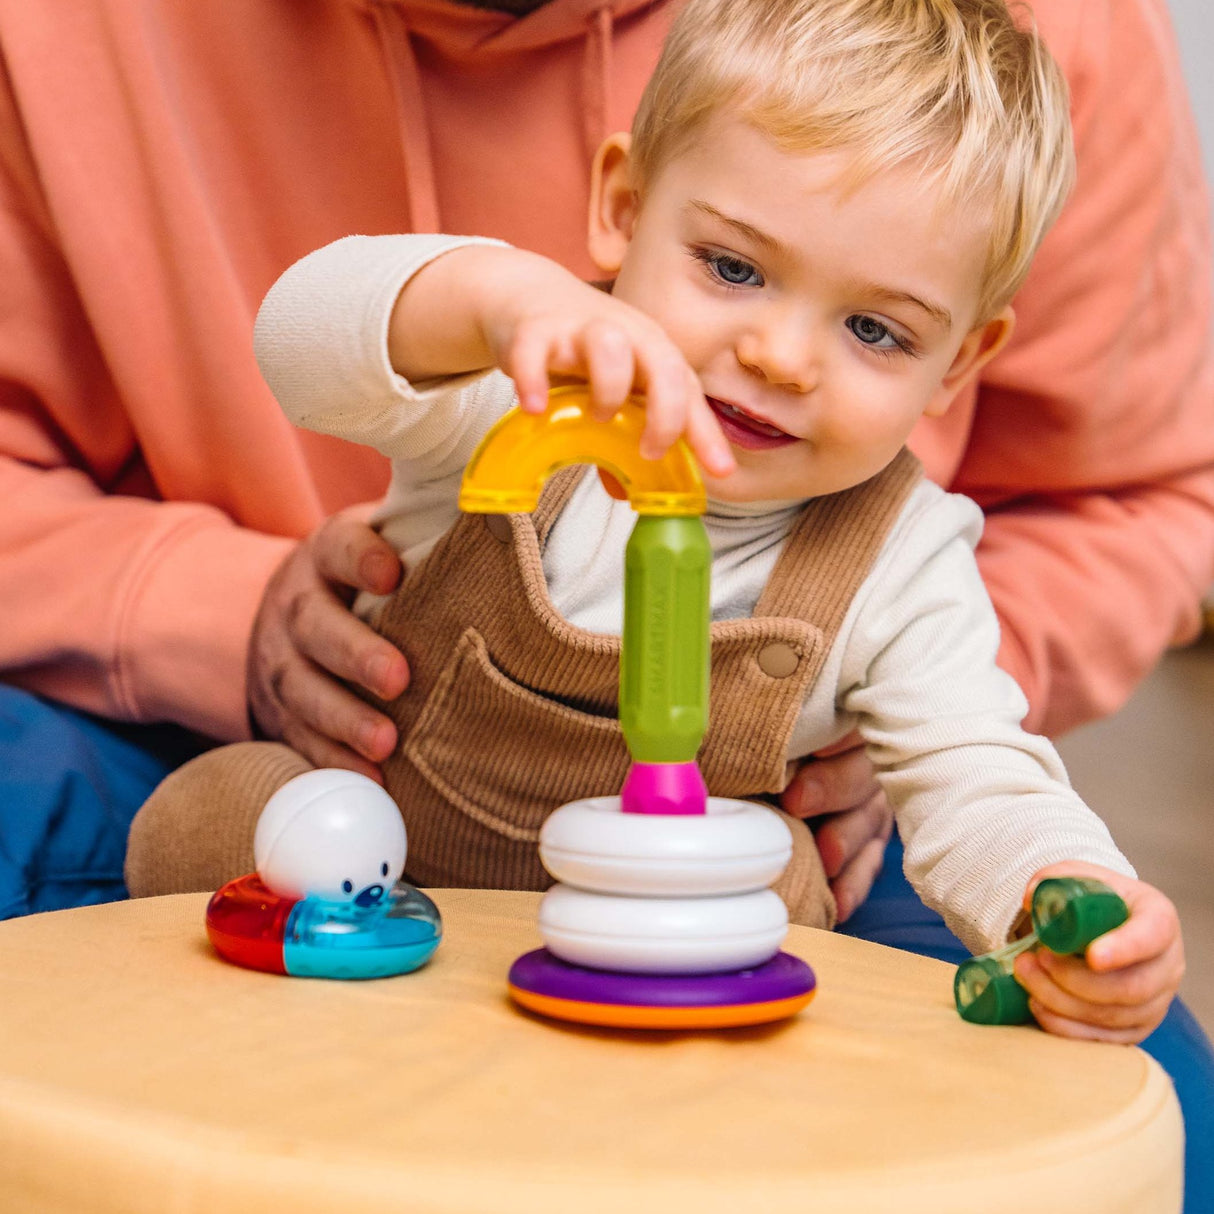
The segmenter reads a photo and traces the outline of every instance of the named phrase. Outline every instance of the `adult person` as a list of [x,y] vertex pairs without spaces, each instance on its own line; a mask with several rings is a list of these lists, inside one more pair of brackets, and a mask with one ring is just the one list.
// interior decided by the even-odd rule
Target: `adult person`
[[[503,11],[449,0],[329,0],[304,7],[275,0],[171,10],[130,0],[38,4],[0,0],[0,283],[0,485],[7,506],[0,518],[0,714],[0,915],[118,895],[126,821],[155,781],[201,738],[282,737],[313,760],[372,771],[396,742],[391,726],[333,681],[336,674],[391,696],[409,677],[404,657],[361,629],[344,607],[354,589],[391,589],[400,565],[354,513],[332,514],[383,492],[384,461],[367,450],[291,430],[259,377],[251,353],[252,315],[272,280],[302,254],[349,232],[446,231],[494,234],[589,275],[583,239],[587,162],[603,133],[626,127],[676,5],[642,0],[503,0]],[[1193,634],[1214,548],[1214,387],[1208,344],[1208,235],[1197,148],[1163,0],[1106,0],[1083,7],[1038,0],[1035,17],[1071,84],[1080,181],[1017,304],[1018,333],[975,390],[911,440],[935,480],[978,499],[989,519],[978,559],[1003,624],[1002,662],[1029,694],[1031,727],[1053,733],[1116,708],[1167,644]],[[801,816],[849,809],[818,832],[844,916],[862,899],[878,868],[890,821],[861,751],[803,767],[784,799]],[[339,669],[321,670],[309,655],[338,641]]]

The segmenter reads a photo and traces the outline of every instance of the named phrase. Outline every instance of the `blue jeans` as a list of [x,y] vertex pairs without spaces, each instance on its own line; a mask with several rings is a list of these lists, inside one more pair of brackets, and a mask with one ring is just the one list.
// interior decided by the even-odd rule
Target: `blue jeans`
[[124,899],[123,864],[131,818],[167,772],[205,748],[208,743],[172,726],[129,726],[109,722],[50,703],[30,693],[0,683],[0,920],[30,913]]
[[[1214,1048],[1186,1006],[1176,999],[1162,1024],[1141,1045],[1171,1077],[1184,1115],[1186,1135],[1185,1162],[1185,1214],[1203,1214],[1214,1209]],[[887,851],[884,867],[868,899],[838,931],[845,934],[958,964],[971,955],[936,913],[923,906],[902,873],[902,845],[895,832]]]

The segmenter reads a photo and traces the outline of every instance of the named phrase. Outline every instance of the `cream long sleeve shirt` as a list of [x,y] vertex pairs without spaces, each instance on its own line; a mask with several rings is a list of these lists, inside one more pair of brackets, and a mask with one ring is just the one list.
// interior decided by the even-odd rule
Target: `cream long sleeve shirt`
[[[912,494],[854,600],[819,678],[803,705],[790,741],[789,758],[801,758],[858,728],[892,805],[905,846],[905,873],[920,896],[974,952],[988,951],[1005,941],[1031,874],[1048,863],[1082,859],[1133,874],[1099,818],[1072,792],[1053,746],[1019,727],[1028,706],[1017,684],[996,665],[999,628],[972,554],[982,528],[982,513],[971,501],[924,480]],[[422,266],[470,238],[411,236],[349,237],[317,251],[288,270],[269,293],[258,316],[254,343],[263,374],[288,416],[300,426],[373,446],[392,460],[392,483],[376,517],[407,565],[419,561],[457,517],[457,495],[463,467],[487,429],[515,402],[513,383],[497,370],[415,386],[394,373],[387,354],[388,321],[398,293]],[[587,630],[618,633],[622,627],[622,554],[634,519],[629,507],[606,494],[595,477],[585,477],[553,527],[544,555],[544,570],[553,604],[568,621]],[[712,504],[705,520],[713,550],[712,618],[750,616],[796,516],[800,503]]]

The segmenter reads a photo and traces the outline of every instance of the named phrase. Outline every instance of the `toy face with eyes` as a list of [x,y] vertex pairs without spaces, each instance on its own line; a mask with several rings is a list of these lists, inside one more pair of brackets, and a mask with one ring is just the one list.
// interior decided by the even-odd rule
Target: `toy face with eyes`
[[254,852],[257,870],[266,887],[285,897],[313,896],[367,907],[380,901],[402,875],[406,853],[406,832],[397,806],[383,788],[366,777],[340,769],[317,769],[290,780],[269,799],[255,829]]

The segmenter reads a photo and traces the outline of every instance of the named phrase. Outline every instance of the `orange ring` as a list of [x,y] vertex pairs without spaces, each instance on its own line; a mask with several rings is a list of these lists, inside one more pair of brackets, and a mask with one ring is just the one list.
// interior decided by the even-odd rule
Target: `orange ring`
[[808,1005],[816,992],[812,989],[803,995],[773,1001],[712,1006],[650,1006],[635,1004],[616,1004],[576,1001],[537,994],[509,983],[509,993],[516,1002],[527,1009],[551,1018],[607,1027],[669,1029],[687,1029],[733,1027],[766,1023],[791,1017]]

